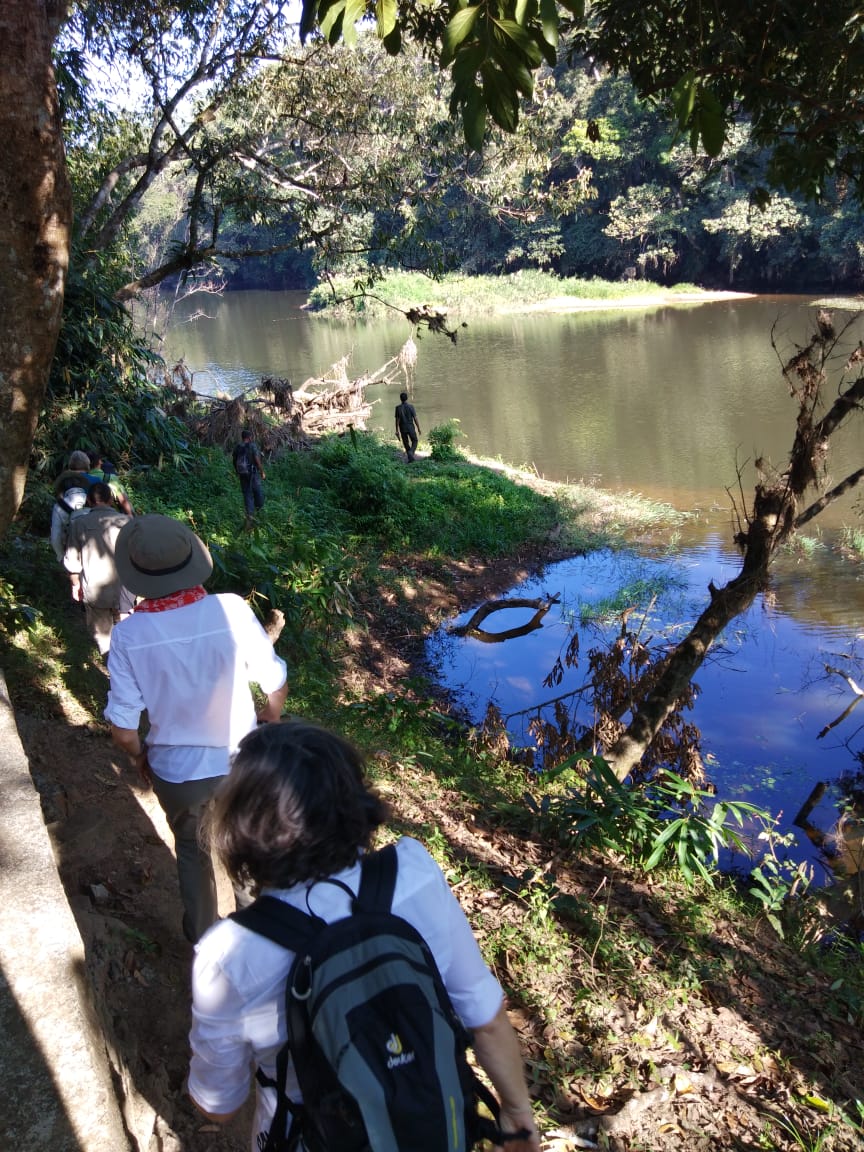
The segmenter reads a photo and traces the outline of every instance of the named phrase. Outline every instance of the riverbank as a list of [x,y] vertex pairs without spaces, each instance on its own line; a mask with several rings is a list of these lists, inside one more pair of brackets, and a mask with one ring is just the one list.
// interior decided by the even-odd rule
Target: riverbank
[[423,275],[404,272],[390,272],[361,297],[357,297],[353,280],[336,277],[330,285],[316,287],[310,294],[307,306],[311,312],[330,317],[353,315],[375,318],[392,312],[426,308],[440,311],[452,319],[481,315],[554,314],[574,311],[619,308],[652,308],[726,300],[752,298],[752,294],[704,290],[695,285],[683,284],[668,288],[636,278],[616,281],[569,279],[538,271],[523,271],[511,275],[471,277],[452,274],[433,280]]
[[[507,994],[511,1017],[520,1034],[547,1152],[586,1147],[681,1152],[733,1147],[859,1149],[864,1132],[856,1101],[864,1100],[861,987],[853,944],[819,945],[817,911],[790,915],[783,940],[734,884],[688,886],[673,872],[642,873],[619,851],[586,851],[543,816],[543,799],[555,791],[509,758],[490,733],[467,731],[423,676],[424,636],[465,605],[514,586],[552,558],[670,526],[675,510],[632,502],[626,507],[598,489],[556,486],[505,467],[421,459],[409,470],[392,450],[359,436],[269,464],[268,502],[257,530],[244,535],[237,486],[226,459],[214,451],[193,475],[154,471],[129,483],[136,508],[190,517],[219,560],[210,589],[233,588],[259,602],[264,595],[287,613],[280,648],[292,664],[289,710],[337,727],[365,748],[376,785],[394,809],[394,831],[421,838],[445,869]],[[18,606],[37,605],[42,615],[35,628],[1,617],[16,718],[51,833],[64,885],[85,943],[85,969],[94,985],[139,1148],[183,1148],[185,1152],[239,1152],[247,1146],[243,1117],[220,1131],[200,1120],[184,1097],[190,949],[182,940],[170,837],[152,794],[143,792],[112,748],[102,716],[107,685],[45,541],[19,528],[0,548],[1,576],[14,583]],[[789,1125],[811,1143],[795,1142]]]
[[696,305],[720,301],[754,298],[754,294],[723,291],[684,290],[680,291],[647,292],[643,295],[612,298],[583,298],[567,296],[557,296],[530,303],[502,306],[497,310],[499,314],[524,314],[529,313],[552,314],[618,308],[653,308],[686,305]]

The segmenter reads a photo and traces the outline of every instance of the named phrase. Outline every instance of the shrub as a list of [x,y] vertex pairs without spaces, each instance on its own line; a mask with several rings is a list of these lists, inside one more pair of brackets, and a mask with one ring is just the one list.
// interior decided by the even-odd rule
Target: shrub
[[454,446],[454,440],[463,435],[457,426],[459,421],[455,419],[444,424],[436,426],[429,432],[428,439],[431,445],[431,458],[437,462],[445,462],[464,459]]
[[386,543],[394,543],[409,527],[413,514],[413,496],[404,473],[391,457],[375,449],[374,443],[367,449],[362,440],[329,441],[325,445],[320,457],[327,489],[332,500],[349,515],[357,531],[379,533]]

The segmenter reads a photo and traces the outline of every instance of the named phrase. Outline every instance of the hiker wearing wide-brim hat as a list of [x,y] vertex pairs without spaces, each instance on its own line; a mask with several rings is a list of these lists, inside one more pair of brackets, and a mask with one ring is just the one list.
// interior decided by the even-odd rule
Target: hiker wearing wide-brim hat
[[[131,616],[117,624],[112,635],[109,669],[111,682],[105,715],[112,727],[112,739],[128,755],[146,783],[152,785],[174,835],[182,901],[184,933],[193,944],[217,918],[215,881],[210,856],[199,847],[198,824],[241,739],[261,721],[278,721],[287,695],[286,666],[251,609],[241,597],[232,593],[209,595],[202,585],[212,573],[212,560],[205,544],[186,524],[166,516],[150,514],[132,519],[117,535],[114,558],[124,587],[143,598]],[[268,700],[257,716],[249,682],[259,683]],[[140,719],[146,709],[150,724],[145,743],[139,735]]]
[[116,542],[115,559],[123,585],[135,594],[147,598],[162,597],[203,584],[212,573],[212,559],[206,546],[188,526],[170,517],[157,514],[147,514],[133,519],[121,530]]

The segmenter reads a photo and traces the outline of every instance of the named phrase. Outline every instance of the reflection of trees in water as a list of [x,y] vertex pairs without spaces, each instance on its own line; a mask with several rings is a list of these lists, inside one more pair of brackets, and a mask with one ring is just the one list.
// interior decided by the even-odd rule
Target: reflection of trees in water
[[[812,681],[845,683],[844,696],[849,698],[837,715],[821,729],[816,738],[821,741],[833,732],[841,747],[845,745],[856,767],[839,773],[834,783],[838,796],[839,818],[827,829],[820,828],[811,818],[813,811],[824,797],[830,782],[817,782],[795,817],[794,824],[803,830],[811,842],[818,848],[833,872],[840,877],[861,876],[864,862],[864,748],[861,743],[864,726],[864,714],[860,714],[861,723],[849,724],[864,696],[860,682],[864,677],[864,661],[853,646],[848,652],[832,654],[833,664],[823,664],[823,673]],[[857,899],[858,912],[864,916],[864,890],[860,890]]]
[[799,622],[822,628],[827,626],[844,629],[855,627],[864,614],[864,583],[859,562],[843,558],[838,552],[832,539],[827,536],[817,549],[804,555],[793,553],[778,558],[772,573],[770,587],[774,605],[787,616]]
[[[561,695],[538,702],[525,709],[499,717],[497,709],[492,721],[505,725],[518,716],[529,718],[527,726],[536,747],[536,758],[546,766],[556,765],[568,758],[589,757],[599,749],[610,745],[621,735],[634,708],[654,687],[668,649],[667,641],[642,635],[654,603],[654,599],[644,612],[633,607],[623,610],[619,632],[609,640],[598,640],[583,658],[587,669],[584,684]],[[700,748],[701,731],[684,715],[693,707],[699,690],[691,681],[658,730],[633,774],[634,783],[650,780],[659,768],[671,768],[695,785],[703,786],[706,779]],[[575,630],[542,683],[547,689],[560,686],[567,672],[580,664],[580,633]],[[526,628],[540,627],[533,620]]]

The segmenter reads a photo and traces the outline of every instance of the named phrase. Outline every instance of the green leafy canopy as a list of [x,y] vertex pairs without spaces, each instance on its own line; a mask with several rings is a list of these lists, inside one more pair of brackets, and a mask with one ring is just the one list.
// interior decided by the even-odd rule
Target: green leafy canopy
[[516,130],[521,100],[532,98],[535,73],[544,63],[554,68],[563,52],[568,63],[590,62],[591,67],[628,74],[640,98],[665,104],[681,135],[712,157],[718,157],[734,125],[744,116],[750,121],[755,143],[770,150],[767,183],[820,200],[829,180],[838,176],[850,180],[860,195],[864,182],[864,153],[860,148],[860,126],[864,112],[864,44],[859,7],[851,0],[827,6],[812,0],[739,0],[711,9],[694,0],[596,0],[587,8],[582,0],[453,0],[448,4],[419,0],[379,0],[373,5],[357,0],[303,0],[301,38],[319,31],[332,43],[341,38],[353,42],[355,22],[371,16],[389,50],[397,51],[406,38],[416,40],[452,74],[451,110],[462,117],[465,136],[471,148],[482,147],[488,118],[508,132]]

